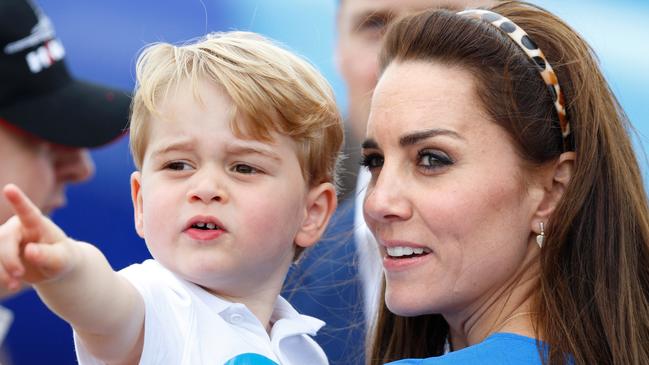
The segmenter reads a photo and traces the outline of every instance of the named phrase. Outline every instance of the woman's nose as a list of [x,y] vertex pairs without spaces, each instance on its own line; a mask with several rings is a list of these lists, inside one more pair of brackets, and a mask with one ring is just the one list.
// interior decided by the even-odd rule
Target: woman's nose
[[368,186],[364,203],[364,214],[366,221],[386,222],[397,220],[408,220],[412,214],[412,210],[407,193],[408,189],[407,184],[403,177],[389,171],[385,167],[373,179]]

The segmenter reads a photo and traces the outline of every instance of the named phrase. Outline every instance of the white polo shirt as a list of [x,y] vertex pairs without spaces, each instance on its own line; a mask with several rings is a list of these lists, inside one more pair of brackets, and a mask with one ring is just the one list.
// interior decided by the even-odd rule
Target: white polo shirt
[[[142,296],[145,304],[145,316],[144,343],[140,364],[184,364],[189,365],[212,364],[216,365],[244,363],[245,359],[266,357],[269,361],[258,361],[259,364],[304,365],[329,364],[325,354],[312,337],[325,323],[313,317],[301,315],[284,299],[278,296],[271,319],[273,325],[269,336],[264,327],[244,304],[227,302],[206,291],[197,285],[180,278],[154,260],[147,260],[141,264],[134,264],[120,271],[136,288]],[[85,349],[75,334],[75,345],[79,364],[102,364]]]

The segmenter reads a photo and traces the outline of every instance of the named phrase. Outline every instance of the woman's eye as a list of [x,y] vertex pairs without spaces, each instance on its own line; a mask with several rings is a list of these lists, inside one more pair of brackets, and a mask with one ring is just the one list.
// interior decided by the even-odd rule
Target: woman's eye
[[232,170],[235,172],[243,174],[256,174],[261,172],[257,169],[249,165],[245,164],[237,164],[233,166]]
[[370,154],[366,155],[363,155],[360,162],[361,166],[365,167],[370,170],[381,167],[383,164],[384,160],[383,156],[382,156],[378,154]]
[[418,158],[417,165],[422,167],[426,169],[433,169],[442,167],[453,164],[453,162],[447,155],[439,151],[427,150],[423,150],[418,153]]
[[165,169],[180,171],[184,170],[188,170],[192,168],[192,166],[186,162],[178,161],[175,161],[168,163],[165,165]]

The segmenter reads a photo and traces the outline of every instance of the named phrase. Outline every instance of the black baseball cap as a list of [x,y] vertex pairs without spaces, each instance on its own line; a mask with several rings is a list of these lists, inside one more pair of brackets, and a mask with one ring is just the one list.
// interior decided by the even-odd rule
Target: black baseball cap
[[10,125],[30,134],[53,143],[73,147],[96,147],[107,143],[124,134],[127,128],[130,98],[124,91],[117,90],[75,79],[69,73],[64,61],[65,51],[60,41],[56,36],[50,20],[36,4],[29,0],[0,0],[0,123]]

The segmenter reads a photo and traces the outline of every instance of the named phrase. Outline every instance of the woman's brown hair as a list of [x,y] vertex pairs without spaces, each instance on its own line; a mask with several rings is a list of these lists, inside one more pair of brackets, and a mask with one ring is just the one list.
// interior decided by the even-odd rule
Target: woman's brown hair
[[[504,2],[491,9],[513,21],[526,31],[543,52],[555,71],[564,94],[572,133],[567,140],[563,140],[551,96],[535,65],[509,37],[489,23],[444,10],[430,10],[406,17],[395,23],[387,33],[381,56],[382,70],[393,62],[433,62],[469,70],[476,80],[476,90],[484,108],[493,120],[508,132],[522,159],[532,168],[556,160],[563,151],[572,150],[576,155],[573,177],[546,227],[546,240],[540,255],[541,271],[535,303],[537,336],[549,345],[549,351],[539,351],[545,364],[649,364],[649,211],[640,171],[629,135],[631,125],[604,78],[591,48],[578,34],[559,18],[536,6],[519,2]],[[390,313],[381,301],[368,356],[368,364],[380,364],[405,358],[420,358],[442,355],[449,332],[448,325],[441,315],[433,314],[407,318]]]

